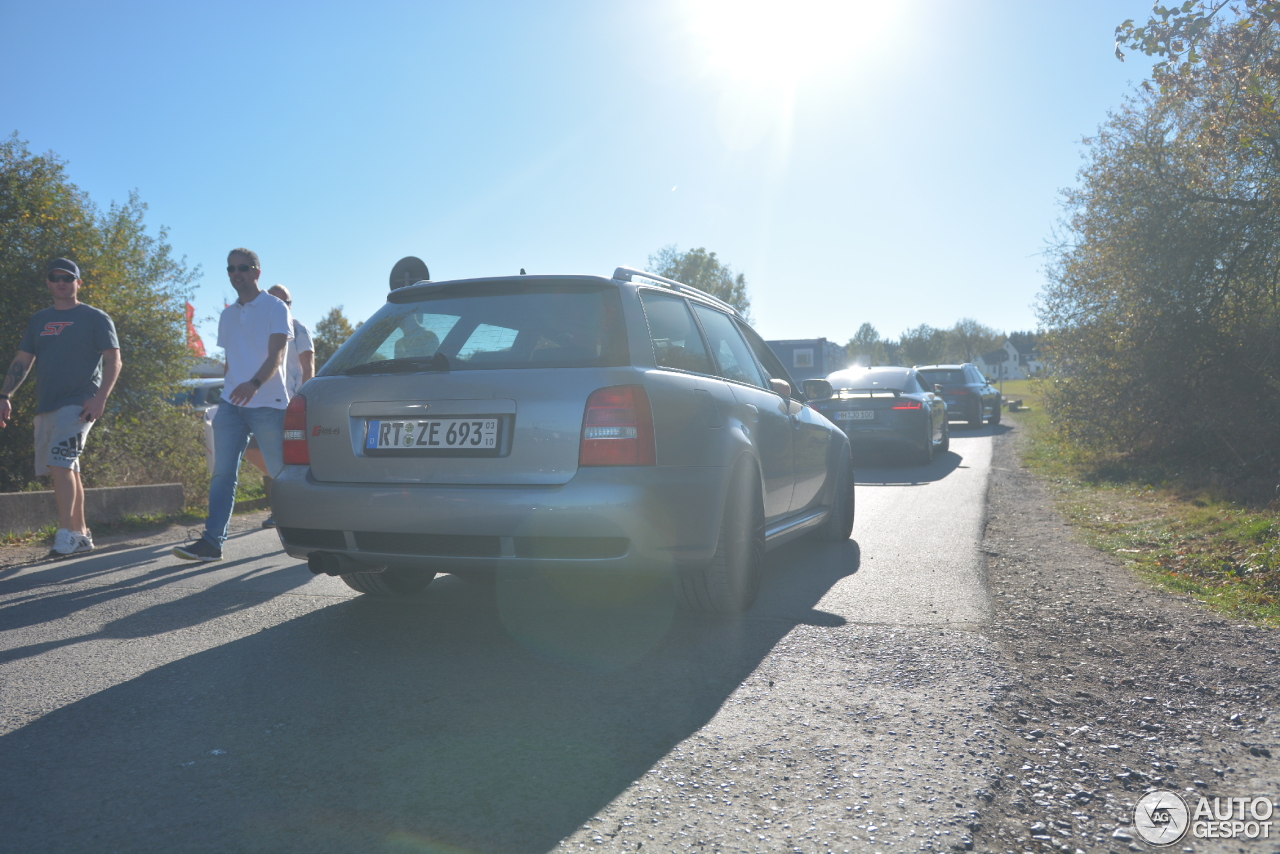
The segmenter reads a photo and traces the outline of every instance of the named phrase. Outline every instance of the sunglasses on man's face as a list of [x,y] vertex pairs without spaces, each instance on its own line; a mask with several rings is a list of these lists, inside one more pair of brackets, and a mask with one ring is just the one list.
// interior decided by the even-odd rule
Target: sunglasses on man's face
[[245,273],[258,268],[252,265],[244,264],[233,265],[229,264],[227,267],[227,272],[230,273],[238,272]]
[[46,277],[48,281],[53,282],[70,283],[75,281],[77,277],[70,274],[50,274]]

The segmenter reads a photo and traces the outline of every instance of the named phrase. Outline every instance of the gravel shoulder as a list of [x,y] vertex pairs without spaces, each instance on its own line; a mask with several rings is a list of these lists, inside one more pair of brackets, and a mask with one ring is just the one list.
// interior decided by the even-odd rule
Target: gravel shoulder
[[[979,793],[982,824],[974,830],[976,851],[1120,851],[1149,849],[1132,826],[1135,804],[1147,792],[1161,788],[1181,794],[1193,811],[1200,798],[1261,797],[1280,802],[1280,634],[1214,615],[1188,598],[1151,589],[1121,565],[1078,541],[1054,508],[1051,494],[1019,462],[1019,449],[1027,439],[1016,424],[996,437],[983,548],[995,611],[989,634],[1002,650],[1009,678],[994,702],[993,715],[1007,745],[1002,769],[989,790]],[[1184,839],[1167,850],[1280,852],[1280,809],[1276,812],[1271,839]]]

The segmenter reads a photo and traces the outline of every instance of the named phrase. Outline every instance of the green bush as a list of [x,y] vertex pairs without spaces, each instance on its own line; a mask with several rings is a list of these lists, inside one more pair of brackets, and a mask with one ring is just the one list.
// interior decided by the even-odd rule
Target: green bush
[[162,483],[183,483],[187,505],[206,504],[209,481],[201,417],[189,408],[162,404],[144,415],[109,412],[90,434],[82,466],[82,475],[86,487],[123,486]]

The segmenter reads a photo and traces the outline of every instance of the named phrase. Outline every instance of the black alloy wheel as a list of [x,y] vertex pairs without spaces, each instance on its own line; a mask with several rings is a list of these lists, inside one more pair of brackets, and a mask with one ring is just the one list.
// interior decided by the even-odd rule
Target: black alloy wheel
[[837,476],[832,503],[827,520],[820,529],[822,539],[838,542],[848,540],[852,532],[855,515],[855,479],[851,451],[845,454]]

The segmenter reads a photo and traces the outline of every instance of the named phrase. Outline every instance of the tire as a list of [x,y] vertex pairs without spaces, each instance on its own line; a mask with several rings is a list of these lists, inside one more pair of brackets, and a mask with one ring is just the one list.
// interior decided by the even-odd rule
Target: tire
[[401,569],[387,569],[382,572],[355,572],[341,575],[341,579],[352,589],[365,594],[382,597],[407,597],[419,593],[434,579],[435,573],[423,570]]
[[983,426],[984,422],[981,399],[979,398],[978,402],[975,407],[973,414],[968,418],[968,427],[971,429],[979,429]]
[[1003,405],[1003,400],[998,398],[994,410],[994,414],[988,423],[992,425],[997,425],[1001,423]]
[[916,462],[920,465],[928,465],[932,463],[934,455],[934,446],[932,436],[932,423],[925,423],[925,440],[922,448],[917,451]]
[[679,571],[676,580],[677,597],[685,609],[703,612],[739,613],[751,608],[759,591],[764,559],[764,517],[760,479],[753,465],[740,465],[730,482],[715,555],[703,566]]
[[839,542],[849,539],[853,529],[855,514],[855,480],[852,459],[849,453],[846,453],[836,481],[831,509],[827,520],[819,530],[822,539]]
[[936,449],[936,453],[941,454],[946,454],[949,450],[949,443],[950,439],[949,432],[949,422],[944,419],[943,422],[943,437],[941,442]]

